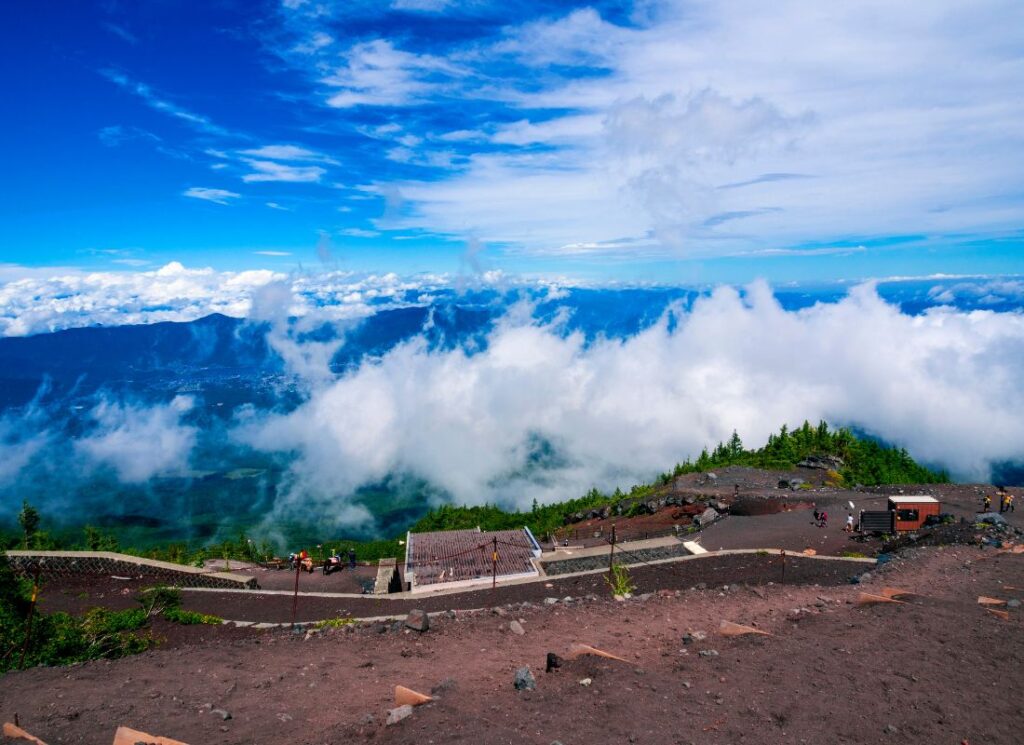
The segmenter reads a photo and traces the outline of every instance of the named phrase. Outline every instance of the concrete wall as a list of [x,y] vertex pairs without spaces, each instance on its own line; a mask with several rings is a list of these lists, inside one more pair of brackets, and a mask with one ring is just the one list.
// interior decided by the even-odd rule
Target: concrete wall
[[382,595],[401,591],[402,589],[396,558],[383,558],[379,560],[378,571],[374,587],[374,594],[378,595]]
[[[628,551],[615,550],[615,563],[627,565],[691,555],[682,542],[671,545]],[[544,562],[543,567],[546,574],[550,576],[607,568],[609,563],[609,553],[605,552],[599,555]]]
[[258,589],[256,577],[247,577],[221,572],[213,572],[203,569],[111,552],[47,551],[8,551],[7,556],[14,571],[21,574],[31,576],[39,566],[43,578],[82,576],[122,576],[151,579],[156,583],[182,587],[200,587],[230,589]]

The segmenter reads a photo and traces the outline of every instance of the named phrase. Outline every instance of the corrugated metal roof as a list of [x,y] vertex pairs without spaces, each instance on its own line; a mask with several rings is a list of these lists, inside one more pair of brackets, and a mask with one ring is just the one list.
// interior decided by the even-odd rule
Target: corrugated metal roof
[[531,560],[535,555],[536,546],[526,531],[521,529],[489,532],[474,530],[459,530],[409,534],[406,550],[407,572],[413,572],[416,586],[431,585],[445,582],[491,578],[493,569],[492,552],[497,538],[497,577],[538,572]]
[[918,495],[908,496],[898,495],[898,496],[889,496],[890,501],[908,504],[915,504],[936,503],[939,501],[933,497],[924,495]]

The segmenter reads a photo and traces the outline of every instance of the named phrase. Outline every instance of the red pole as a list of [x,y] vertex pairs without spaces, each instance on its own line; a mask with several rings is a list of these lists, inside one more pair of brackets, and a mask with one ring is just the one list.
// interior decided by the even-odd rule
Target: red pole
[[495,536],[493,539],[492,566],[492,589],[496,589],[496,572],[498,555],[497,550],[497,540]]

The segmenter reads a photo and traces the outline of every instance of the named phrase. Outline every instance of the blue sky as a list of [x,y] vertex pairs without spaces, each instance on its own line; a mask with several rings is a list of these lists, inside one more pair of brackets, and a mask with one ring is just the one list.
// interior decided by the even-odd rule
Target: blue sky
[[822,280],[873,276],[1020,272],[1024,229],[1024,63],[1024,6],[1017,2],[852,3],[829,9],[799,3],[646,1],[587,4],[469,0],[185,2],[18,3],[0,31],[5,54],[4,197],[0,202],[0,280],[52,269],[147,272],[171,262],[232,271],[326,266],[360,272],[473,272],[670,282]]

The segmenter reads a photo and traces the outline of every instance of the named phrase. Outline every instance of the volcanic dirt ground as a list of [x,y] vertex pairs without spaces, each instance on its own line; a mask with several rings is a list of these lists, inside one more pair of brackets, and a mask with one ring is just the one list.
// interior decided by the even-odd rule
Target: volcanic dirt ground
[[[1006,621],[977,604],[979,594],[1010,601],[1024,596],[1024,555],[960,545],[909,549],[856,585],[729,584],[705,576],[706,589],[674,588],[666,574],[635,572],[645,590],[663,590],[622,602],[611,601],[606,590],[590,599],[546,603],[505,598],[496,609],[438,614],[425,634],[380,623],[315,633],[211,627],[182,633],[169,644],[136,657],[8,674],[0,680],[0,716],[9,721],[18,713],[23,727],[48,743],[109,743],[118,724],[192,743],[315,744],[372,741],[386,743],[564,743],[844,743],[1015,744],[1024,741],[1024,615],[1013,606]],[[384,724],[396,683],[436,696],[393,727]],[[590,657],[564,661],[559,669],[545,673],[546,653],[565,655],[571,642],[583,642],[625,657],[626,662]],[[890,586],[918,592],[904,604],[856,605],[858,593]],[[756,626],[772,636],[725,637],[716,632],[722,619]],[[537,679],[535,691],[515,691],[513,674],[528,665]],[[525,633],[516,635],[509,626],[517,619]],[[552,596],[564,587],[545,588]]]

